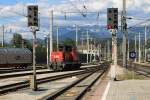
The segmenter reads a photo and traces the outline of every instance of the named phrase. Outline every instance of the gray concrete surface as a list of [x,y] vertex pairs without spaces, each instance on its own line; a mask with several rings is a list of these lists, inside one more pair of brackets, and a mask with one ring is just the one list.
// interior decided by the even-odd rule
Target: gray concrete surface
[[110,82],[110,87],[107,95],[107,99],[105,100],[150,100],[150,80],[124,80],[126,81],[122,81]]

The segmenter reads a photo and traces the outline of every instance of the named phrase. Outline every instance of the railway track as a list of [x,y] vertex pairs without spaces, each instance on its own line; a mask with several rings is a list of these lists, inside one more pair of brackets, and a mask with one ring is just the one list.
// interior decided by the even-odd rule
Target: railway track
[[143,69],[138,67],[133,69],[137,74],[142,75],[146,77],[150,78],[150,68],[149,70],[145,70],[143,67]]
[[[137,74],[142,75],[146,77],[150,78],[150,68],[147,67],[139,64],[132,63],[132,64],[128,62],[128,64],[127,65],[129,70],[132,71],[136,72]],[[122,61],[120,63],[122,66]]]
[[134,71],[140,75],[142,75],[146,77],[150,78],[150,73],[145,71],[140,71],[142,70],[138,71]]
[[134,70],[134,72],[135,72],[140,75],[142,75],[146,77],[150,78],[150,68],[146,68],[141,66],[143,65],[139,66],[141,65],[136,66],[135,63],[133,66],[129,66],[129,65],[128,63],[128,67],[132,67],[127,69]]
[[[22,69],[8,68],[0,68],[0,74],[11,73],[15,72],[19,72],[30,71],[34,69],[31,67],[27,67],[29,68]],[[46,69],[46,67],[42,66],[44,67],[40,66],[37,66],[36,70],[37,68],[37,70]]]
[[[29,67],[25,69],[21,69],[9,68],[4,68],[6,67],[0,68],[0,74],[12,73],[19,72],[32,71],[33,69],[30,65]],[[48,68],[44,65],[38,65],[40,66],[36,66],[36,70],[39,70],[46,69]],[[88,68],[85,66],[90,66],[86,64],[82,64],[81,68],[80,69],[86,68],[84,67]],[[93,66],[95,65],[90,64]],[[82,68],[82,67],[83,67],[84,68]]]
[[[47,82],[61,79],[73,76],[80,75],[92,72],[98,69],[100,70],[102,68],[98,66],[96,67],[92,67],[84,70],[74,71],[76,72],[71,72],[67,73],[66,71],[66,73],[52,76],[47,76],[39,78],[37,78],[37,83],[40,84]],[[19,89],[26,88],[30,86],[30,80],[25,80],[23,81],[17,82],[10,84],[8,84],[0,86],[0,93],[1,95],[9,92],[18,90]],[[39,76],[41,76],[40,74]]]
[[[32,70],[28,70],[30,71],[22,71],[10,73],[6,73],[0,74],[0,79],[10,78],[15,77],[19,77],[23,76],[32,75],[33,74]],[[56,72],[49,69],[39,69],[38,71],[37,69],[37,74],[51,73],[52,73]],[[81,68],[77,70],[91,69],[89,68],[94,67],[97,65],[89,65],[87,66],[86,64],[85,66],[81,66]]]
[[[8,78],[19,77],[30,75],[34,74],[33,73],[32,71],[23,71],[25,72],[20,72],[10,73],[6,73],[0,74],[0,79],[4,79]],[[55,71],[52,71],[44,69],[42,70],[37,70],[37,74],[42,74],[49,73],[53,73]]]
[[40,98],[40,97],[36,99],[41,100],[80,100],[84,95],[84,93],[85,95],[87,91],[88,92],[95,82],[106,72],[107,68],[106,67],[102,69],[99,69],[93,70],[88,73],[84,74],[81,76],[79,76],[80,78],[71,84],[51,94]]

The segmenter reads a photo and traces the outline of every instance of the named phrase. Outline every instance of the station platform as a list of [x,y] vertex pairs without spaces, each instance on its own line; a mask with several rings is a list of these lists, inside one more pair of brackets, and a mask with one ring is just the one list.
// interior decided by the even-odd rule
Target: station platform
[[107,94],[105,98],[105,100],[150,100],[150,80],[127,80],[123,81],[110,81],[107,86],[108,89],[109,87]]
[[[125,73],[125,69],[119,66],[117,67],[116,67],[117,81],[110,80],[112,79],[110,77],[111,73],[110,69],[109,71],[105,78],[101,80],[94,91],[86,96],[81,100],[150,100],[150,80],[149,78],[141,77],[140,75],[134,79],[133,77],[133,80],[131,75],[130,78],[131,79],[125,79],[119,80],[121,79],[117,77],[119,76],[123,76]],[[132,72],[131,73],[132,75]]]
[[150,63],[149,62],[143,63],[145,62],[138,63],[140,62],[134,62],[134,64],[142,65],[145,66],[150,67]]
[[[146,78],[141,78],[137,79],[132,78],[128,79],[127,79],[115,81],[109,80],[106,87],[105,86],[105,91],[103,92],[101,100],[150,100],[150,79]],[[121,76],[125,74],[125,69],[119,66],[116,68],[116,72],[117,76]],[[110,73],[109,72],[108,77],[110,77]],[[137,76],[139,77],[140,76],[136,75]],[[132,76],[131,76],[129,77],[134,77]]]

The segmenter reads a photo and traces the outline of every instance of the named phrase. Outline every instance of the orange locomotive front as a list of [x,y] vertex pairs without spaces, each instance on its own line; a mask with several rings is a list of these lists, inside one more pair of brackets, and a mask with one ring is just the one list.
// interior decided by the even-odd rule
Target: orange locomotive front
[[81,65],[82,64],[78,61],[78,57],[77,53],[76,48],[72,47],[73,46],[62,45],[60,47],[59,45],[59,50],[51,52],[51,63],[50,68],[55,71],[67,70],[71,70],[79,68]]

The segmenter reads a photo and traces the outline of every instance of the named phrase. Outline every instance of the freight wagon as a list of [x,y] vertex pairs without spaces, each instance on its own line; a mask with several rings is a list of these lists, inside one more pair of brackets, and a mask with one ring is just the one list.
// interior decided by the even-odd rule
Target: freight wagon
[[31,65],[32,61],[32,55],[31,51],[25,48],[0,48],[0,67],[6,68],[6,67],[21,68],[26,68],[27,66]]

